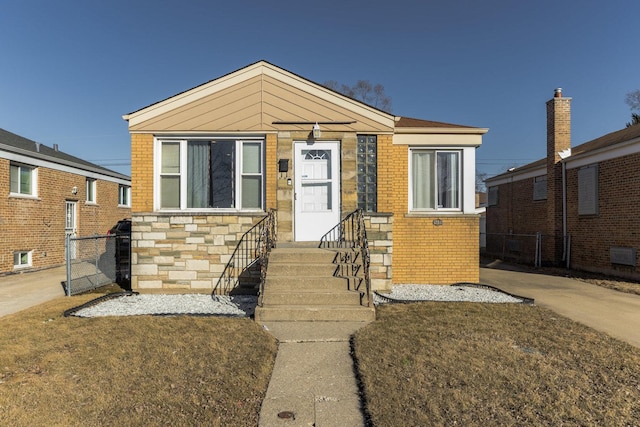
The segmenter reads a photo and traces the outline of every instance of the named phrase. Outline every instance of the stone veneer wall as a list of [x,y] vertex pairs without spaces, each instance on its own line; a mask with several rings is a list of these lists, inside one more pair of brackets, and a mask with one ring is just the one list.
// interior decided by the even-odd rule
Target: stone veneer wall
[[373,291],[391,291],[392,281],[393,225],[393,214],[381,213],[365,213],[365,225],[367,234],[370,256],[370,271],[371,287]]
[[185,214],[176,213],[170,214],[148,213],[150,214],[134,214],[132,218],[132,266],[132,289],[137,290],[168,292],[168,290],[202,292],[210,292],[216,284],[242,235],[263,217],[265,213],[240,213],[211,215]]

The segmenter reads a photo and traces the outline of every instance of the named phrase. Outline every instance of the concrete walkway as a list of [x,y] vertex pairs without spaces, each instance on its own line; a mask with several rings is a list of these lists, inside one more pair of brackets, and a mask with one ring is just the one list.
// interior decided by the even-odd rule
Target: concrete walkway
[[535,299],[535,304],[552,310],[559,314],[640,348],[640,296],[617,291],[569,278],[533,273],[512,265],[494,262],[480,269],[480,279],[481,283],[496,287],[506,292]]
[[342,427],[363,426],[364,422],[353,363],[350,353],[350,336],[367,323],[359,322],[266,322],[264,327],[278,339],[279,346],[274,368],[265,399],[262,404],[259,421],[259,427],[288,426]]
[[0,277],[0,317],[21,311],[27,308],[38,305],[56,298],[65,296],[64,290],[61,284],[62,281],[66,281],[66,267],[62,266],[44,270],[7,275]]

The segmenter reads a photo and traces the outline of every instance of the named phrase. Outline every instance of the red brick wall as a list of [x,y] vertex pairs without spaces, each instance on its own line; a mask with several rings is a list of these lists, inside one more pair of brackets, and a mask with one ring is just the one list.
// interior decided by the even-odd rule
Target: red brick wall
[[640,279],[640,267],[635,267],[611,264],[610,259],[610,247],[615,246],[635,248],[640,251],[640,216],[637,212],[640,202],[640,153],[598,163],[598,215],[578,216],[577,168],[566,171],[568,188],[567,194],[568,204],[567,220],[568,231],[571,236],[571,266],[578,269],[601,272],[619,276]]
[[[107,230],[120,219],[130,216],[130,208],[118,207],[119,184],[97,179],[96,188],[96,205],[86,204],[86,176],[41,167],[37,167],[38,181],[38,198],[9,197],[9,185],[10,161],[0,158],[0,243],[0,274],[13,271],[13,252],[18,251],[32,251],[32,268],[37,269],[61,265],[65,263],[65,201],[77,201],[77,214],[78,236],[86,236],[96,234],[106,234]],[[77,186],[78,192],[74,195],[70,190]]]

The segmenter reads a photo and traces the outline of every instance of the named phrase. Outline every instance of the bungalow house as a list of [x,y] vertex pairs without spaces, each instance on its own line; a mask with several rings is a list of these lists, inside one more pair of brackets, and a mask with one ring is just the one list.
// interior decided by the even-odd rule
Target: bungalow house
[[519,256],[531,246],[531,238],[523,237],[537,235],[537,258],[539,264],[561,265],[581,270],[602,273],[640,280],[640,271],[637,260],[637,251],[640,246],[640,218],[635,211],[640,204],[640,125],[634,125],[571,148],[571,98],[563,97],[561,90],[557,89],[553,98],[547,102],[547,154],[545,158],[486,180],[488,191],[487,224],[487,252],[503,257]]
[[364,212],[371,251],[372,289],[389,289],[393,283],[440,284],[479,280],[478,215],[475,210],[475,153],[488,129],[395,116],[348,97],[267,62],[258,62],[123,116],[130,128],[132,149],[132,288],[140,290],[212,290],[241,235],[273,208],[277,213],[277,242],[317,242],[346,215],[360,207]]
[[26,271],[64,265],[65,261],[65,235],[86,236],[96,234],[104,235],[118,220],[130,217],[130,181],[129,177],[59,151],[56,143],[51,148],[0,128],[0,169],[1,173],[0,188],[4,196],[0,204],[0,274]]

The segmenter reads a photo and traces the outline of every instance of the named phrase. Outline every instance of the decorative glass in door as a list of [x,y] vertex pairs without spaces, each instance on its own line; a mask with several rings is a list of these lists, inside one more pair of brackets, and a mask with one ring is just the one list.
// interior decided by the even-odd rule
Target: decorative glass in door
[[301,184],[301,203],[303,212],[312,212],[329,211],[332,209],[331,178],[331,151],[314,149],[312,150],[302,150],[303,159],[302,163]]

